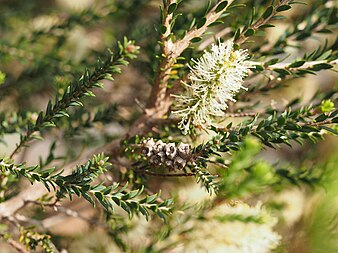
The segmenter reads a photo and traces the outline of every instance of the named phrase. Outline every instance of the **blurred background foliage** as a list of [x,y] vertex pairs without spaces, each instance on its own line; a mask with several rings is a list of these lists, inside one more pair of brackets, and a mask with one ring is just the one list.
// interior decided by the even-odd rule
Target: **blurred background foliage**
[[[38,0],[32,1],[0,0],[0,119],[6,118],[23,126],[36,119],[38,111],[42,110],[55,93],[62,95],[70,82],[76,80],[85,69],[94,66],[97,58],[105,55],[107,49],[125,36],[136,41],[141,48],[141,55],[113,81],[105,81],[105,90],[95,90],[96,98],[85,99],[86,109],[80,108],[72,109],[70,118],[60,119],[60,129],[44,130],[45,141],[34,144],[17,159],[32,164],[48,164],[50,159],[64,164],[78,156],[85,150],[97,147],[124,134],[126,127],[142,112],[142,108],[150,91],[149,84],[159,64],[154,56],[159,54],[158,36],[159,10],[160,0]],[[56,215],[52,209],[44,213],[37,206],[27,211],[53,235],[53,243],[59,248],[67,248],[69,252],[118,252],[126,248],[133,252],[179,252],[183,240],[197,241],[200,236],[211,237],[235,228],[210,219],[214,204],[226,200],[240,200],[255,206],[260,199],[279,221],[275,228],[282,237],[282,244],[276,252],[305,253],[338,252],[338,170],[338,142],[336,137],[329,134],[316,145],[308,141],[302,146],[293,143],[293,149],[283,145],[280,149],[266,149],[254,138],[247,138],[240,150],[229,157],[219,158],[224,162],[230,162],[227,170],[217,169],[221,177],[220,195],[211,197],[190,179],[155,178],[149,180],[150,188],[163,191],[165,197],[174,192],[178,210],[185,210],[168,219],[168,223],[164,224],[155,219],[148,223],[141,216],[131,221],[115,216],[105,218],[100,210],[88,208],[88,204],[78,199],[72,202],[65,202],[65,208],[71,208],[82,215],[74,218],[70,210]],[[306,5],[297,4],[286,14],[286,19],[272,21],[276,28],[257,34],[253,43],[246,44],[255,59],[276,55],[281,58],[287,55],[291,61],[314,50],[327,41],[329,46],[335,43],[337,1],[305,0]],[[287,80],[271,89],[262,89],[259,93],[254,91],[247,96],[245,92],[239,94],[238,103],[244,107],[263,110],[267,108],[280,109],[298,97],[298,105],[306,105],[317,92],[323,93],[338,90],[337,75],[334,71],[321,71],[314,75]],[[216,34],[220,32],[224,38],[231,37],[250,16],[254,6],[259,14],[269,5],[270,1],[265,0],[235,1],[250,6],[230,9],[222,19],[229,29],[224,32],[219,25],[211,29]],[[185,0],[180,8],[183,14],[176,19],[175,34],[183,33],[194,17],[203,17],[208,1]],[[16,129],[7,129],[0,147],[0,154],[9,154],[19,139]],[[202,41],[184,52],[186,59],[199,56],[205,47]],[[19,188],[1,189],[7,193],[0,198],[8,198],[26,185],[14,182],[14,177],[12,182]],[[0,252],[12,252],[5,244],[0,244]],[[126,177],[131,176],[122,168],[118,168],[120,173]],[[250,79],[249,83],[263,83],[257,79]],[[323,29],[331,29],[334,33],[329,33]],[[206,137],[199,136],[197,143]],[[102,218],[107,219],[107,223],[101,223]],[[56,142],[49,136],[57,136]],[[111,181],[117,175],[112,172]],[[192,245],[189,252],[195,252]],[[11,126],[1,125],[3,129]],[[202,232],[209,229],[210,233]]]

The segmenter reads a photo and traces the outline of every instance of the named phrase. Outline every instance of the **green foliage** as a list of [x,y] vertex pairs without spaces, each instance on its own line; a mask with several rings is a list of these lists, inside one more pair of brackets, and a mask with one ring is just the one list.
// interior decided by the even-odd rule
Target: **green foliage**
[[77,166],[70,175],[66,176],[61,175],[63,171],[56,172],[56,168],[46,169],[42,169],[38,166],[27,167],[23,164],[14,165],[12,161],[8,158],[0,160],[0,169],[3,173],[7,171],[17,176],[22,176],[28,179],[31,183],[38,182],[43,183],[47,190],[56,190],[56,197],[58,201],[68,196],[71,201],[74,194],[85,199],[95,206],[95,199],[109,212],[114,212],[113,202],[124,209],[128,213],[130,217],[135,213],[144,215],[148,220],[150,216],[149,212],[153,212],[164,220],[171,211],[172,201],[171,199],[158,203],[159,194],[147,195],[138,199],[143,192],[144,188],[131,191],[127,191],[127,184],[122,187],[117,183],[108,187],[102,183],[92,184],[102,174],[107,171],[111,165],[108,161],[109,158],[100,153],[83,165]]
[[321,104],[320,110],[324,113],[328,113],[334,110],[335,108],[335,107],[334,103],[330,100],[323,100]]
[[21,242],[30,250],[37,250],[39,246],[40,247],[42,248],[44,252],[48,253],[52,253],[56,252],[55,248],[53,244],[50,239],[51,239],[51,235],[41,234],[35,231],[34,227],[30,227],[24,228],[26,227],[20,227],[20,242]]
[[24,135],[20,134],[20,142],[17,146],[16,150],[14,150],[11,156],[17,152],[28,141],[39,138],[40,137],[34,134],[34,133],[48,127],[54,127],[55,125],[54,120],[61,117],[70,117],[66,110],[72,106],[82,106],[80,99],[85,96],[90,97],[95,96],[91,89],[96,88],[103,88],[102,83],[99,82],[104,79],[113,80],[112,75],[121,72],[119,66],[122,65],[126,66],[129,63],[124,59],[131,59],[135,58],[138,51],[138,47],[134,45],[134,42],[130,41],[126,38],[125,38],[123,43],[118,43],[118,54],[115,56],[113,52],[109,50],[105,61],[98,59],[97,64],[95,67],[95,71],[91,73],[87,69],[85,72],[79,79],[77,82],[70,84],[60,99],[58,95],[56,95],[54,103],[49,101],[45,112],[40,112],[34,124],[28,124],[27,129],[27,133]]
[[6,79],[6,74],[1,71],[0,72],[0,85],[4,84]]
[[[306,227],[312,248],[323,247],[324,237],[331,232],[324,217],[328,212],[332,221],[336,218],[330,212],[336,191],[335,186],[336,174],[332,172],[333,164],[319,163],[323,152],[317,144],[327,136],[334,137],[338,134],[337,88],[329,80],[336,71],[338,41],[335,35],[337,27],[337,10],[332,1],[319,0],[302,3],[291,0],[215,1],[163,0],[159,10],[154,9],[153,1],[144,0],[88,1],[88,6],[78,9],[72,5],[73,1],[14,1],[1,1],[0,32],[0,144],[5,145],[0,158],[0,222],[0,237],[12,247],[25,247],[30,251],[57,252],[73,242],[44,228],[44,219],[61,213],[81,219],[111,237],[112,241],[124,252],[163,252],[184,250],[196,231],[200,233],[213,226],[242,225],[245,231],[252,225],[267,225],[266,212],[257,205],[255,211],[245,204],[233,213],[215,215],[211,213],[223,205],[231,209],[234,200],[243,199],[252,204],[261,198],[269,202],[270,197],[296,187],[310,193],[324,185],[329,194],[321,200],[313,215],[315,221]],[[206,127],[190,124],[191,135],[183,135],[177,125],[179,118],[175,118],[172,95],[182,95],[182,86],[189,87],[193,70],[208,76],[207,69],[193,69],[204,50],[217,40],[221,41],[234,40],[234,51],[241,49],[247,50],[249,71],[228,84],[243,88],[237,95],[229,93],[226,112],[221,117],[217,111],[213,122],[204,122]],[[302,100],[298,87],[292,87],[294,78],[299,82],[315,76],[320,83],[314,96]],[[197,184],[213,196],[196,204],[186,204],[195,198],[195,192],[186,193],[187,197],[182,202],[181,189],[190,187],[189,183]],[[72,206],[78,199],[90,202],[95,210],[92,217],[83,216],[80,209],[72,210]],[[44,154],[40,156],[32,146],[38,140],[46,140]],[[236,71],[221,62],[213,72],[217,76],[226,71]],[[330,240],[325,249],[312,252],[335,252],[334,240]],[[152,149],[144,152],[145,144],[148,139],[155,140]],[[189,152],[178,151],[178,144],[189,146]],[[278,216],[288,207],[280,205],[275,210]],[[136,216],[141,216],[151,223],[143,226]],[[209,95],[207,87],[202,86],[199,92]],[[193,241],[213,239],[208,235]],[[19,141],[13,149],[12,141],[17,137]],[[239,247],[243,237],[236,234]],[[138,237],[143,239],[140,245],[134,244]],[[26,191],[34,193],[25,200]],[[282,233],[284,224],[280,223],[278,229]],[[279,252],[284,246],[280,246],[273,252]],[[150,157],[157,157],[157,162],[151,161]],[[25,180],[31,184],[26,190]],[[170,197],[176,195],[175,204]],[[238,210],[250,213],[241,215]],[[115,44],[116,48],[104,50]],[[220,233],[223,239],[229,235]],[[33,204],[41,208],[30,208]],[[236,58],[232,53],[230,61]],[[188,96],[185,102],[190,105]],[[144,84],[148,79],[149,87]]]
[[[225,129],[211,128],[218,134],[210,142],[200,145],[194,149],[193,159],[197,161],[198,167],[205,171],[208,162],[212,160],[212,156],[219,160],[219,165],[222,165],[219,172],[222,176],[220,192],[230,196],[233,194],[237,196],[242,194],[241,189],[243,185],[243,193],[260,192],[265,185],[270,185],[276,182],[275,174],[286,178],[293,183],[300,181],[309,183],[314,181],[304,176],[304,171],[300,171],[295,173],[286,168],[281,168],[274,172],[272,166],[263,161],[257,161],[253,162],[252,159],[261,149],[259,142],[268,147],[276,148],[283,144],[292,147],[292,143],[296,142],[302,145],[304,141],[309,140],[315,143],[322,138],[322,130],[337,134],[334,128],[336,124],[338,111],[331,111],[331,113],[320,113],[314,114],[315,108],[311,107],[304,107],[294,110],[290,109],[283,112],[271,111],[266,113],[271,116],[267,118],[260,119],[258,115],[252,119],[242,123],[238,126],[234,127],[230,123]],[[224,164],[224,160],[220,158],[222,153],[235,151],[242,150],[229,166]],[[210,185],[218,184],[215,180],[212,184],[208,179],[204,185],[209,192],[210,190]],[[246,139],[251,135],[257,138],[257,140]],[[331,127],[325,126],[330,123]],[[226,169],[222,168],[226,165]],[[210,178],[211,180],[216,178]]]
[[219,188],[220,188],[220,193],[229,198],[247,196],[254,191],[257,195],[258,194],[264,191],[266,187],[275,184],[277,180],[273,167],[266,162],[258,159],[253,160],[252,158],[257,156],[261,149],[261,145],[259,141],[252,137],[245,138],[240,150],[237,152],[226,170],[220,169],[221,180]]
[[196,173],[196,179],[197,183],[201,183],[202,186],[204,186],[208,193],[212,194],[213,192],[216,193],[217,193],[218,189],[218,185],[215,181],[218,177],[217,175],[213,175],[209,173],[206,169],[202,169],[197,167],[192,170],[192,171]]
[[[307,228],[307,232],[306,237],[308,238],[311,250],[311,252],[316,253],[326,252],[330,251],[333,252],[338,249],[336,243],[337,236],[336,229],[338,225],[337,221],[336,212],[336,208],[334,205],[334,200],[337,194],[337,169],[336,171],[337,157],[332,157],[327,161],[319,166],[322,168],[320,169],[326,171],[321,181],[322,184],[325,185],[325,189],[320,189],[324,191],[325,190],[326,194],[319,198],[317,200],[314,206],[314,210],[310,218],[312,222],[305,224]],[[320,197],[321,191],[317,192]]]

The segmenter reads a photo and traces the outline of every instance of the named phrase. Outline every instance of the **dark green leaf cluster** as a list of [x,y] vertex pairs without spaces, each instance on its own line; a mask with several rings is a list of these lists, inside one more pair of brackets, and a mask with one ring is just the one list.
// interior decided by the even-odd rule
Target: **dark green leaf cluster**
[[109,158],[104,156],[104,153],[98,155],[93,157],[93,158],[83,165],[77,166],[75,170],[74,169],[71,175],[59,177],[54,182],[60,187],[56,194],[59,199],[65,197],[65,194],[68,194],[69,198],[72,199],[72,193],[77,195],[86,197],[86,192],[91,188],[91,184],[102,174],[108,170],[111,165],[108,161]]
[[257,137],[266,145],[270,147],[274,147],[279,144],[284,143],[291,147],[290,141],[295,141],[302,144],[304,140],[309,140],[316,142],[320,139],[322,139],[322,135],[321,130],[324,129],[335,134],[338,134],[334,129],[324,125],[335,124],[337,121],[338,110],[328,114],[321,114],[313,115],[312,107],[303,107],[295,111],[289,110],[285,111],[279,115],[275,111],[266,119],[260,121],[256,127],[252,129],[252,134]]
[[310,167],[308,166],[304,166],[298,169],[294,168],[291,166],[280,166],[282,167],[277,167],[275,170],[276,175],[280,178],[283,179],[288,182],[292,185],[296,185],[300,186],[302,184],[308,185],[312,187],[314,187],[319,184],[322,180],[323,176],[326,173],[325,168],[320,168],[320,169],[315,166]]
[[[167,215],[171,214],[172,205],[173,203],[171,199],[169,199],[159,202],[159,194],[148,195],[144,197],[139,196],[143,193],[144,188],[143,187],[139,189],[126,192],[127,184],[115,192],[111,192],[116,190],[119,184],[114,184],[114,185],[106,187],[102,185],[98,185],[90,189],[90,191],[96,198],[106,209],[108,211],[114,210],[113,203],[119,206],[128,213],[131,218],[134,213],[139,213],[145,216],[148,221],[151,212],[155,214],[162,219],[165,220]],[[89,199],[86,200],[90,201]]]
[[12,160],[8,158],[4,158],[0,160],[0,169],[2,173],[6,172],[7,171],[16,176],[17,177],[24,177],[28,179],[32,184],[35,182],[42,182],[49,191],[51,187],[55,189],[56,183],[56,179],[61,175],[62,171],[55,173],[56,168],[55,167],[48,169],[42,170],[41,171],[39,166],[38,165],[29,167],[26,167],[24,163],[22,164],[14,164]]
[[221,131],[216,130],[222,137],[220,142],[224,144],[219,146],[219,150],[223,152],[230,150],[238,150],[238,145],[244,136],[250,134],[260,139],[263,144],[270,147],[275,147],[282,143],[291,146],[290,141],[295,141],[301,144],[305,140],[310,140],[314,142],[322,138],[321,130],[324,129],[333,133],[337,134],[334,129],[324,125],[336,124],[338,111],[337,110],[328,114],[322,113],[314,114],[311,106],[293,110],[289,109],[281,113],[272,110],[269,117],[261,120],[257,117],[242,124],[238,127],[232,129],[230,124],[227,129],[229,130]]
[[83,165],[77,166],[75,170],[70,175],[66,176],[61,175],[63,171],[56,172],[56,168],[42,170],[37,166],[27,167],[23,164],[15,165],[8,159],[2,159],[0,162],[0,169],[2,172],[7,171],[17,176],[22,176],[28,179],[31,183],[40,182],[44,184],[48,191],[52,189],[57,190],[56,195],[58,201],[68,195],[70,199],[75,195],[82,197],[94,205],[95,205],[95,199],[105,208],[107,212],[114,212],[113,203],[123,208],[128,213],[130,217],[135,213],[142,213],[148,220],[150,216],[150,212],[154,213],[162,219],[171,212],[172,200],[169,199],[159,202],[159,194],[147,195],[142,197],[143,188],[127,192],[127,184],[119,188],[119,183],[109,186],[107,186],[102,183],[96,184],[95,183],[99,176],[106,172],[111,165],[108,161],[109,158],[100,153]]
[[[195,148],[192,156],[198,168],[201,168],[203,172],[207,167],[207,163],[212,161],[212,157],[220,157],[222,153],[239,150],[245,142],[245,137],[251,135],[257,137],[261,143],[268,147],[275,148],[281,144],[285,144],[291,147],[292,142],[297,142],[302,145],[305,140],[316,142],[322,138],[323,130],[330,132],[334,134],[338,134],[334,127],[338,121],[338,110],[332,111],[328,113],[320,113],[314,114],[315,107],[308,106],[293,110],[291,108],[281,113],[276,111],[269,111],[269,118],[260,119],[258,115],[253,119],[245,121],[236,127],[232,127],[231,122],[225,129],[221,129],[213,127],[212,128],[217,134],[212,140]],[[252,183],[251,180],[264,179],[263,175],[267,175],[266,171],[271,170],[271,166],[265,163],[258,163],[253,166],[249,166],[251,169],[247,173],[247,179],[244,180],[242,184],[257,185],[257,187],[265,183],[260,184]],[[222,185],[229,187],[232,185],[236,185],[228,174],[227,169],[222,168],[219,173],[227,180],[231,180]],[[237,183],[239,182],[237,177],[235,171],[242,173],[242,170],[248,166],[242,165],[238,170],[236,169],[231,173],[236,179]],[[228,194],[235,192],[240,192],[239,188],[228,190]],[[209,189],[211,182],[207,180],[204,185]],[[241,157],[240,162],[245,164],[245,160]],[[219,185],[215,180],[212,184]],[[224,164],[220,160],[219,165]],[[209,178],[213,180],[216,178]],[[257,177],[253,176],[257,174]]]

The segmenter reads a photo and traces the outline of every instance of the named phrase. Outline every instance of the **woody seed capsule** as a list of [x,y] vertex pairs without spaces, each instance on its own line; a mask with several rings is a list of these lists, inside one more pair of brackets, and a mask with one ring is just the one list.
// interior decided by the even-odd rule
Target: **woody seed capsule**
[[159,140],[155,143],[154,148],[155,153],[159,153],[159,152],[163,151],[165,145],[166,144],[161,141],[163,140]]
[[165,161],[166,156],[164,152],[159,152],[159,153],[155,155],[159,156],[162,163]]
[[190,146],[188,144],[180,143],[178,146],[178,152],[181,157],[185,159],[188,159],[190,155]]
[[160,165],[161,165],[161,157],[158,155],[152,155],[149,160],[150,164],[156,167]]
[[170,169],[168,170],[173,170],[174,168],[174,164],[172,160],[167,159],[168,160],[165,160],[164,164],[166,164],[164,165]]
[[186,164],[186,161],[182,158],[180,156],[176,156],[175,160],[174,161],[174,168],[178,169],[180,170],[184,168]]
[[145,143],[143,147],[141,152],[145,155],[149,157],[153,154],[153,150],[155,143],[153,139],[151,138],[152,139],[148,139]]
[[177,151],[176,147],[174,143],[170,143],[166,145],[165,148],[165,153],[168,158],[172,160],[173,159],[174,159],[177,153]]

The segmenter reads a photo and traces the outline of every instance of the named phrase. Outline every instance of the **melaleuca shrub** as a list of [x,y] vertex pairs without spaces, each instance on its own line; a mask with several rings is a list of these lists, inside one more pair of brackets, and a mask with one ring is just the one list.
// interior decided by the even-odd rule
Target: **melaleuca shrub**
[[220,252],[239,253],[299,252],[337,252],[336,219],[336,175],[335,171],[338,123],[336,72],[337,56],[337,11],[335,1],[253,0],[214,0],[208,1],[186,0],[117,0],[29,1],[0,1],[0,167],[0,249],[22,252]]

